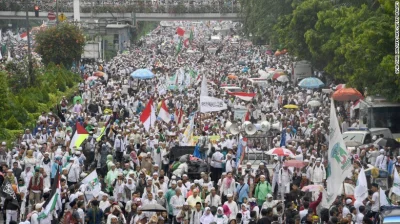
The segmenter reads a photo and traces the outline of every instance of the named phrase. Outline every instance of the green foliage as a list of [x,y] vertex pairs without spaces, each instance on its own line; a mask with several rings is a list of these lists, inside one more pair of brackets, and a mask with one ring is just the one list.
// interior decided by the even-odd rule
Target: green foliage
[[[300,60],[312,61],[314,68],[335,79],[362,90],[368,88],[367,92],[372,95],[379,94],[391,100],[400,102],[400,76],[394,74],[394,27],[393,18],[395,1],[391,0],[307,0],[299,1],[295,0],[275,2],[271,0],[261,1],[262,0],[248,1],[242,0],[242,13],[244,17],[244,32],[256,36],[261,36],[272,43],[272,47],[279,46],[284,46],[290,54]],[[286,12],[276,5],[285,5],[291,12]],[[289,3],[292,7],[287,7]]]
[[11,118],[7,120],[6,124],[6,128],[8,129],[15,130],[21,129],[21,125],[18,121],[13,115]]
[[46,64],[53,62],[56,64],[63,64],[68,68],[72,66],[73,61],[79,60],[83,51],[85,40],[82,31],[76,26],[72,24],[66,23],[62,23],[57,26],[51,27],[45,30],[38,33],[35,38],[36,43],[36,47],[35,51],[42,56],[42,61]]

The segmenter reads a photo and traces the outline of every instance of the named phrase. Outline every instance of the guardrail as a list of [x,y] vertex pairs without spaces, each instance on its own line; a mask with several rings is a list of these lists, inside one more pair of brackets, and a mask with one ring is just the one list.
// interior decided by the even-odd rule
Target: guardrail
[[[116,5],[108,4],[101,4],[94,3],[93,7],[87,4],[81,5],[80,10],[83,13],[89,13],[93,11],[93,13],[164,13],[176,14],[193,13],[238,13],[240,8],[239,4],[218,4],[196,5],[185,5],[183,4],[171,5],[133,4]],[[56,4],[52,3],[44,4],[45,3],[39,4],[31,3],[25,4],[21,2],[9,0],[7,1],[4,0],[0,2],[0,11],[24,11],[27,6],[29,11],[34,11],[34,6],[38,4],[40,11],[56,11]],[[59,3],[58,8],[58,12],[73,12],[72,1],[67,3]]]

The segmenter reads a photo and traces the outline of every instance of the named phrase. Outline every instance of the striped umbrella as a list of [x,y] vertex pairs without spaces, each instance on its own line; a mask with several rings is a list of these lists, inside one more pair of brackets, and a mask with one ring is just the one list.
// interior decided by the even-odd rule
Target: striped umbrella
[[315,89],[320,88],[324,86],[324,84],[320,79],[313,77],[309,77],[300,81],[298,85],[299,87],[309,89]]

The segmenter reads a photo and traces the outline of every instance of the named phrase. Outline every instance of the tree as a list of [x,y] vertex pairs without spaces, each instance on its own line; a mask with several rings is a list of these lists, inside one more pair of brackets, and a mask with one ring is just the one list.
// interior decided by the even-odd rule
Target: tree
[[7,74],[4,72],[0,72],[0,126],[3,126],[4,118],[4,114],[5,112],[8,108],[8,93],[7,78]]
[[51,27],[45,30],[38,33],[35,38],[36,44],[36,52],[40,54],[44,63],[47,64],[53,62],[56,64],[63,64],[67,68],[71,68],[73,61],[79,60],[83,52],[85,41],[84,35],[80,29],[76,26],[72,24],[66,23],[61,23],[57,26]]

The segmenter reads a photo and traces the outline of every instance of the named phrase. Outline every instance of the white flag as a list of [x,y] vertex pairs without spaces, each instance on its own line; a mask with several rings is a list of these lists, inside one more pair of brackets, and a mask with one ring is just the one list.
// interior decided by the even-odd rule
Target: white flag
[[208,96],[208,92],[207,79],[204,74],[203,77],[201,85],[201,89],[200,96]]
[[396,169],[394,169],[394,175],[393,182],[392,193],[394,193],[399,196],[400,196],[400,178],[398,173]]
[[340,188],[345,178],[351,174],[351,157],[347,151],[339,126],[337,118],[333,99],[331,99],[330,121],[329,132],[328,166],[327,171],[327,191],[326,204],[329,206],[334,202],[337,196],[340,192]]
[[365,173],[364,168],[362,168],[359,173],[357,183],[355,188],[354,195],[355,199],[358,200],[362,201],[368,197],[368,187]]
[[218,98],[206,96],[201,95],[200,98],[200,112],[202,113],[218,111],[226,110],[227,108],[227,104],[225,104],[223,100]]
[[380,206],[388,206],[390,205],[388,201],[384,190],[381,189],[383,188],[379,188],[380,193],[379,191],[380,201]]
[[96,170],[94,170],[81,181],[82,183],[86,185],[86,193],[92,194],[96,198],[99,194],[101,190],[101,184],[99,181],[99,179]]

